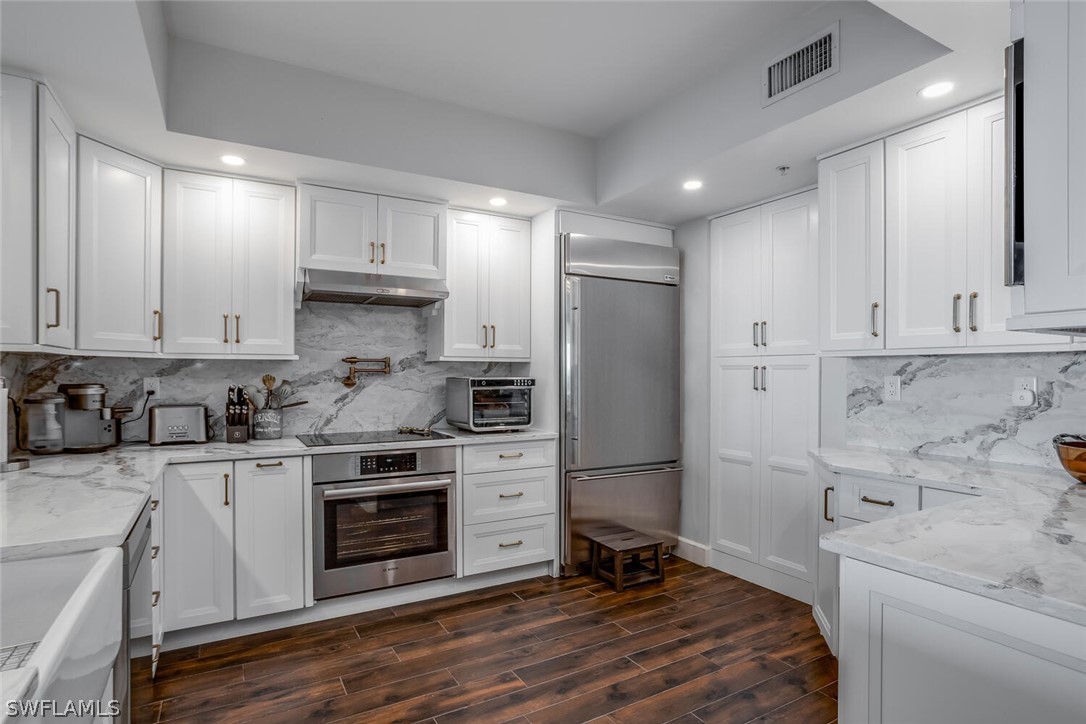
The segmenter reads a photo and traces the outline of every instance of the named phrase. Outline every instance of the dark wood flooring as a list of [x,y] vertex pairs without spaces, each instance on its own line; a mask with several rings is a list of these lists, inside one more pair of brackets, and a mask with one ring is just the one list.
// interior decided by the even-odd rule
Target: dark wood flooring
[[813,621],[810,607],[726,574],[671,557],[667,564],[667,581],[618,592],[590,578],[537,578],[462,594],[166,652],[162,655],[157,681],[150,682],[147,658],[134,661],[134,722],[329,722],[532,722],[682,722],[834,722],[837,717],[837,667]]

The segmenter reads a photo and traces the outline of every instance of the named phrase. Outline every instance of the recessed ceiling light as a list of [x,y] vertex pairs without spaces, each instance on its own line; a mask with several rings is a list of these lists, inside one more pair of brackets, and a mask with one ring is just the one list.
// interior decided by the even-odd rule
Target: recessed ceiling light
[[917,94],[924,98],[935,98],[943,96],[951,92],[954,87],[954,83],[947,81],[944,81],[931,84],[921,89]]
[[240,166],[246,163],[245,159],[239,156],[233,155],[224,155],[220,157],[221,162],[228,165],[235,166]]
[[507,200],[502,197],[494,197],[489,200],[489,202],[492,206],[501,207],[507,205]]
[[683,189],[691,191],[700,189],[703,185],[702,181],[698,180],[689,180],[683,183]]

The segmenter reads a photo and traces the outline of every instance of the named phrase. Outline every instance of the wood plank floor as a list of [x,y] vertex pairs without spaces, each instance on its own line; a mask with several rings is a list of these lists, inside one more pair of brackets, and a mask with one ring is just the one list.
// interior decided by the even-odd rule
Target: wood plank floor
[[150,682],[147,658],[133,662],[134,722],[329,722],[559,722],[791,722],[817,724],[837,719],[837,667],[812,619],[810,607],[734,577],[672,557],[667,564],[667,581],[617,593],[587,576],[568,579],[536,578],[463,594],[237,638],[163,653],[156,682]]

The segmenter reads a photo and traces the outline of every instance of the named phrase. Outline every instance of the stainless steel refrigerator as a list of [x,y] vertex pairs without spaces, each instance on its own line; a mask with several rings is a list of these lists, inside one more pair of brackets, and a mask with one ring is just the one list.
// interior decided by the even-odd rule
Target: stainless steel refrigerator
[[579,235],[562,235],[562,333],[561,356],[563,408],[562,425],[563,486],[562,573],[570,576],[589,557],[586,537],[629,527],[660,538],[670,547],[677,543],[680,498],[679,251],[673,248]]

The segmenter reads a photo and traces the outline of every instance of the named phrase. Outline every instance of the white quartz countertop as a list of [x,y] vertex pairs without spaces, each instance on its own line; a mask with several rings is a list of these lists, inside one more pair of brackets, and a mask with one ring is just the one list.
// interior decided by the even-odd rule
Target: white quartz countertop
[[819,546],[831,552],[1074,622],[1086,626],[1086,488],[1061,470],[997,464],[950,458],[881,451],[869,448],[824,448],[811,451],[812,458],[831,472],[907,482],[974,494],[981,497],[907,514],[823,535]]
[[[404,443],[329,446],[308,448],[295,438],[232,444],[221,442],[197,445],[151,447],[145,444],[127,444],[103,453],[33,457],[29,469],[0,475],[0,561],[42,557],[121,545],[149,498],[151,485],[168,464],[372,451],[405,447]],[[407,447],[453,446],[556,439],[557,433],[538,430],[482,434],[442,428],[452,439],[416,440]]]

